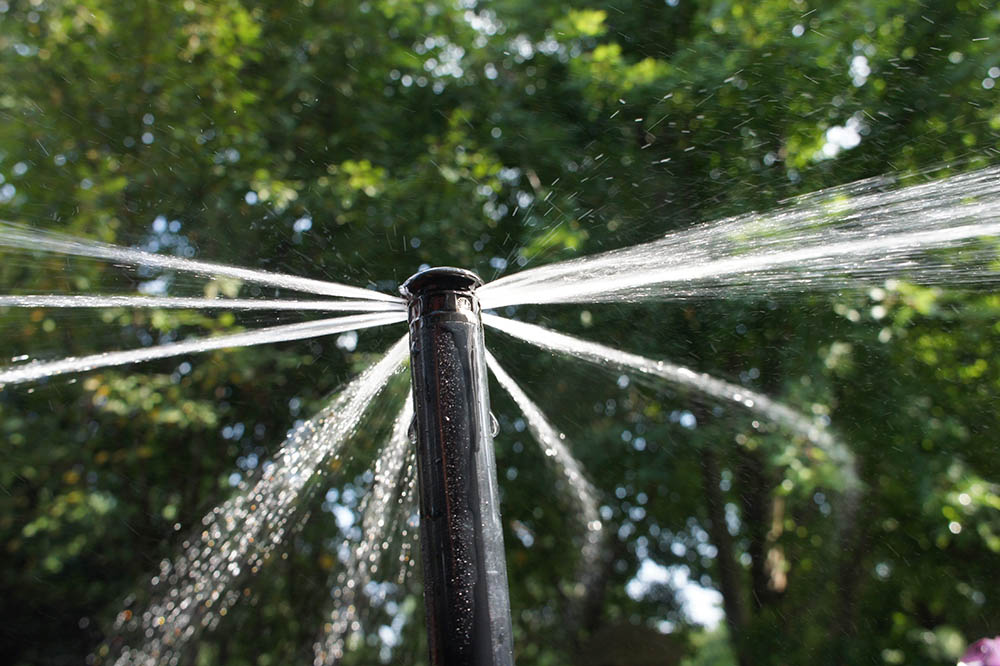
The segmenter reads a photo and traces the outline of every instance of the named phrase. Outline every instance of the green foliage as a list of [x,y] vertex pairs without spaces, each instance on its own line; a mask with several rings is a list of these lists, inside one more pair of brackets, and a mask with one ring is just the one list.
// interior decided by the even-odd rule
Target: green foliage
[[[980,2],[746,0],[567,4],[506,0],[433,4],[408,0],[247,2],[0,0],[0,219],[88,238],[391,290],[423,264],[466,265],[485,277],[625,245],[734,213],[771,209],[786,197],[892,171],[926,179],[997,162],[1000,11]],[[1000,336],[1000,297],[990,291],[933,289],[896,281],[867,290],[747,301],[519,309],[516,316],[743,383],[830,422],[856,455],[863,493],[850,514],[841,471],[819,448],[739,412],[673,390],[555,359],[493,335],[488,344],[569,438],[599,490],[610,536],[609,559],[580,622],[568,622],[580,542],[571,502],[496,386],[493,405],[504,431],[497,441],[518,663],[572,664],[601,631],[646,637],[669,621],[689,663],[946,663],[971,639],[1000,633],[995,574],[1000,563],[1000,459],[997,455]],[[361,331],[357,343],[327,339],[224,351],[0,389],[0,545],[0,621],[10,664],[77,663],[100,648],[128,596],[143,596],[149,577],[205,513],[232,494],[230,475],[253,475],[249,461],[271,458],[289,428],[405,331]],[[386,428],[378,413],[352,444],[357,455],[318,480],[308,519],[215,632],[205,632],[183,663],[274,664],[309,661],[327,618],[342,529],[320,500],[326,487],[367,488],[364,473]],[[0,309],[5,355],[55,358],[259,327],[299,316],[108,310],[99,313]],[[237,283],[129,270],[99,262],[3,249],[0,278],[3,293],[130,293],[163,277],[172,296],[271,295]],[[719,590],[726,561],[733,566],[744,619],[738,632],[696,628],[668,584],[634,599],[625,588],[645,561],[688,570],[691,580]],[[413,586],[398,590],[395,611],[372,609],[346,663],[423,663],[422,604]],[[706,452],[715,454],[731,549],[721,549],[706,480]],[[377,631],[397,618],[402,645],[386,653]],[[853,147],[835,143],[836,128],[851,128],[861,141]]]

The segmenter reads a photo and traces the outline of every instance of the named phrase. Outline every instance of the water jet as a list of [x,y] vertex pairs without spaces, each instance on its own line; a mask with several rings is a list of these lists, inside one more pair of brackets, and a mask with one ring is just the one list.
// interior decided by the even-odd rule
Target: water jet
[[490,420],[484,339],[479,303],[474,290],[484,283],[475,273],[461,269],[444,267],[425,270],[409,278],[400,289],[408,302],[412,385],[415,415],[413,431],[416,440],[420,515],[420,536],[430,663],[444,665],[470,664],[500,666],[512,664],[511,625],[505,560]]

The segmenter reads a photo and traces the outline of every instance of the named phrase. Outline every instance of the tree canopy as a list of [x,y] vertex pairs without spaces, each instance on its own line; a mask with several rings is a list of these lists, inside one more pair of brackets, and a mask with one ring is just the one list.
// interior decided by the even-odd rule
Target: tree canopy
[[[422,265],[461,265],[490,279],[525,268],[625,246],[750,210],[770,211],[796,195],[886,174],[916,184],[999,163],[1000,10],[989,1],[627,0],[574,4],[517,0],[411,1],[0,0],[0,221],[163,253],[332,280],[391,293]],[[583,590],[577,581],[582,539],[571,494],[533,443],[516,406],[491,384],[517,662],[539,664],[953,664],[974,639],[999,634],[1000,506],[1000,294],[987,285],[923,286],[901,277],[862,288],[669,302],[517,307],[504,314],[719,376],[824,420],[856,456],[859,491],[845,492],[844,471],[805,439],[752,415],[670,386],[552,356],[491,332],[486,344],[559,428],[599,493],[606,554]],[[273,457],[289,429],[327,404],[329,397],[405,332],[398,328],[206,353],[0,388],[0,635],[8,664],[53,664],[112,661],[122,618],[147,600],[150,579],[210,512]],[[352,518],[373,482],[370,470],[407,389],[398,381],[377,401],[342,461],[321,470],[274,557],[239,581],[241,600],[179,655],[180,664],[307,663],[328,627],[344,562],[342,543],[359,538]],[[0,307],[5,364],[137,347],[306,319],[310,313]],[[26,249],[0,247],[0,290],[5,294],[167,294],[174,296],[285,296],[285,291]],[[404,583],[387,585],[364,606],[343,663],[426,663],[417,565]],[[708,628],[699,623],[690,595],[717,590],[727,619]],[[411,539],[394,533],[391,560]]]

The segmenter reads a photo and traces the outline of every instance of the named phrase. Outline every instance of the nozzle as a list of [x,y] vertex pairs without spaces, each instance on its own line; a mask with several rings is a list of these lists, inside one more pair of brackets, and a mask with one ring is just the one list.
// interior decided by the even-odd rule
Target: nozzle
[[463,292],[472,292],[485,283],[475,272],[464,269],[452,267],[435,267],[418,272],[406,280],[400,288],[401,294],[409,300],[422,295],[440,291]]

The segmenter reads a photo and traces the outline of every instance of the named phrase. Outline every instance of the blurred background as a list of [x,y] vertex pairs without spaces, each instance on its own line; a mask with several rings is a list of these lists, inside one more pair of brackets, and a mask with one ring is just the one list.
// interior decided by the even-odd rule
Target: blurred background
[[[1000,10],[993,1],[629,0],[572,4],[530,0],[214,1],[0,0],[0,220],[158,252],[333,280],[390,292],[423,265],[467,266],[489,280],[521,269],[625,246],[729,215],[774,209],[788,197],[884,174],[915,184],[1000,163]],[[976,639],[1000,633],[1000,367],[1000,293],[981,286],[928,287],[894,279],[865,289],[641,304],[518,307],[502,313],[717,375],[826,421],[857,456],[861,488],[856,507],[845,507],[843,471],[796,436],[759,422],[755,416],[669,387],[557,358],[489,331],[487,345],[561,430],[598,491],[608,553],[583,590],[577,582],[581,542],[571,495],[535,446],[513,402],[495,384],[493,410],[502,426],[496,442],[518,664],[552,665],[950,664]],[[10,665],[113,661],[121,615],[147,598],[150,578],[209,512],[276,454],[286,433],[406,331],[398,327],[157,361],[0,388],[0,650]],[[241,600],[175,657],[179,664],[309,664],[328,625],[346,540],[358,540],[357,512],[379,446],[406,390],[405,382],[380,398],[342,463],[320,471],[276,557],[239,580]],[[25,358],[52,359],[308,319],[307,313],[0,308],[3,366]],[[5,294],[277,295],[233,282],[0,247],[0,291]],[[349,639],[344,664],[426,664],[418,565],[374,591]]]

